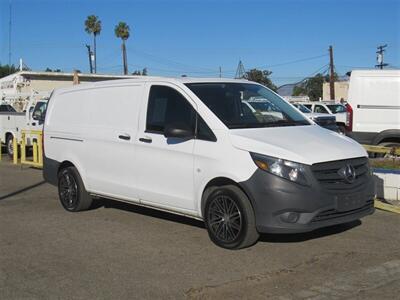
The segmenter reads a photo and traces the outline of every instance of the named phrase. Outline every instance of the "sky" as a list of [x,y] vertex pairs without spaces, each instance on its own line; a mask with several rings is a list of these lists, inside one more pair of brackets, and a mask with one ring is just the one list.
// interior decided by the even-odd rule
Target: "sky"
[[245,69],[258,68],[272,71],[271,79],[278,85],[295,82],[318,72],[326,72],[329,61],[328,51],[329,45],[333,45],[335,68],[340,75],[357,68],[373,68],[376,63],[376,49],[378,45],[386,44],[385,61],[393,67],[400,68],[400,0],[267,0],[263,1],[247,0],[157,0],[135,1],[87,0],[0,0],[0,64],[8,64],[9,44],[9,4],[12,9],[11,41],[12,63],[17,65],[20,57],[31,70],[42,71],[48,67],[69,72],[75,69],[88,73],[89,67],[86,44],[93,44],[92,37],[84,31],[84,22],[87,16],[93,14],[99,17],[102,23],[102,30],[97,40],[97,57],[98,73],[121,74],[122,70],[121,40],[114,36],[114,26],[122,20],[130,25],[131,35],[127,42],[129,72],[147,67],[149,75],[176,76],[183,75],[209,77],[219,76],[220,66],[224,77],[234,77],[239,60],[243,62]]

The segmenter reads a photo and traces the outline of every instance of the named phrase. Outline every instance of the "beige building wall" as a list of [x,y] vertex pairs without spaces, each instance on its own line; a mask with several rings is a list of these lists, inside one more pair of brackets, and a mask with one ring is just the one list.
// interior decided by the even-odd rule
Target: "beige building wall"
[[[340,82],[335,82],[335,100],[339,102],[342,97],[346,101],[348,97],[349,81],[338,81]],[[323,100],[331,100],[330,93],[330,84],[326,82],[324,83],[323,84]]]
[[72,80],[51,80],[39,79],[35,79],[30,81],[30,83],[20,88],[20,93],[30,92],[33,90],[39,92],[45,92],[50,91],[56,88],[72,86],[73,84]]

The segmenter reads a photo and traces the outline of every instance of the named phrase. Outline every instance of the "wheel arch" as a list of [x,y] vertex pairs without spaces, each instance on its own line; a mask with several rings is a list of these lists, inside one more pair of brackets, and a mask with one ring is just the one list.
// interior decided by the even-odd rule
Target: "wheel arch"
[[374,145],[377,145],[383,142],[396,142],[400,143],[400,129],[388,129],[390,130],[385,130],[379,133],[374,137],[373,142]]
[[77,168],[76,167],[71,161],[67,160],[66,160],[62,162],[61,162],[58,168],[57,173],[57,174],[62,170],[68,167],[73,167]]
[[246,195],[249,200],[250,203],[254,211],[254,204],[252,198],[240,184],[236,181],[230,178],[222,176],[219,176],[209,180],[202,190],[201,200],[200,207],[201,216],[204,216],[204,211],[206,202],[209,195],[217,188],[221,186],[228,185],[233,185],[237,187]]
[[69,167],[75,167],[77,170],[81,178],[84,185],[85,189],[87,189],[86,174],[83,170],[79,164],[74,161],[69,159],[64,159],[59,165],[57,171],[57,178],[59,173],[62,169]]

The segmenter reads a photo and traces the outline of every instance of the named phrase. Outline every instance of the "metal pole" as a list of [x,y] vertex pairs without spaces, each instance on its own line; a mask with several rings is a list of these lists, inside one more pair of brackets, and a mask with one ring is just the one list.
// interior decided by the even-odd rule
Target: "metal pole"
[[9,42],[9,53],[8,61],[9,69],[11,72],[11,36],[12,20],[12,9],[11,0],[9,2]]
[[89,65],[90,69],[90,73],[93,73],[92,56],[92,52],[90,48],[90,45],[86,45],[88,51]]
[[335,92],[334,83],[335,85],[334,76],[334,69],[333,52],[333,47],[331,46],[329,46],[330,64],[330,98],[331,100],[335,100]]

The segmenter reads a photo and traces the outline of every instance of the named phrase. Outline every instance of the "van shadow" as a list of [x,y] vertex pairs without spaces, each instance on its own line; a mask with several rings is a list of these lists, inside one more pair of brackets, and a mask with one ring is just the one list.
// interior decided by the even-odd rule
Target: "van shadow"
[[[116,201],[104,198],[99,198],[93,203],[92,209],[100,208],[101,207],[121,210],[139,214],[172,222],[174,222],[191,226],[205,229],[205,225],[202,221],[183,216],[178,215],[133,204]],[[258,242],[273,243],[297,243],[329,236],[341,233],[352,229],[362,224],[361,220],[357,220],[348,223],[336,225],[315,230],[315,231],[305,233],[289,234],[261,234]]]
[[362,223],[359,219],[354,221],[342,224],[335,225],[314,230],[314,231],[304,233],[288,234],[261,234],[258,242],[277,243],[297,243],[329,236],[341,233],[352,229],[361,225]]
[[204,223],[201,221],[187,217],[154,209],[149,208],[137,205],[113,200],[104,198],[98,198],[93,204],[91,208],[94,209],[102,207],[115,209],[122,210],[143,215],[151,217],[169,221],[183,224],[200,228],[205,228]]

